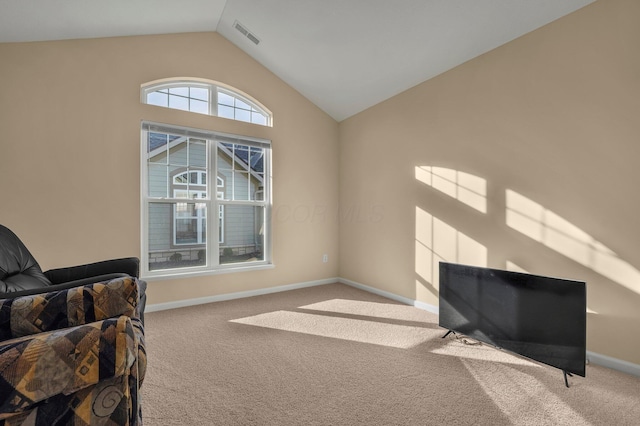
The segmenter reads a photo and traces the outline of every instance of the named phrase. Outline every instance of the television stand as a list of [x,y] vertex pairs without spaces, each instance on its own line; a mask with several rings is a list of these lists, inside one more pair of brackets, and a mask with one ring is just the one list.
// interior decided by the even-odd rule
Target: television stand
[[569,384],[568,382],[567,375],[571,377],[573,377],[573,375],[565,370],[563,370],[565,384],[567,388],[569,388]]
[[454,334],[456,333],[452,330],[448,330],[441,338],[443,338],[443,339],[447,337],[448,335],[452,333]]

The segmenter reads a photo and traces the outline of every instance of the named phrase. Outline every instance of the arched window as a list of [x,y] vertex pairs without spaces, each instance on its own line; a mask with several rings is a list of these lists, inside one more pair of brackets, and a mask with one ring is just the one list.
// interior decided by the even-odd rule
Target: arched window
[[236,89],[218,82],[198,79],[165,79],[144,84],[141,89],[141,102],[147,104],[231,119],[266,126],[272,126],[272,114],[256,100]]

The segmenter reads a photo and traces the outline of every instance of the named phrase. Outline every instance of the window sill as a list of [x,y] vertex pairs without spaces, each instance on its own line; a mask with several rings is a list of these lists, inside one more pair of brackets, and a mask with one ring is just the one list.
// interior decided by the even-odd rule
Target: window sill
[[262,263],[255,265],[232,265],[213,270],[209,269],[189,270],[168,270],[148,272],[144,273],[140,278],[146,281],[155,281],[186,278],[224,274],[244,272],[274,269],[275,265],[271,263]]

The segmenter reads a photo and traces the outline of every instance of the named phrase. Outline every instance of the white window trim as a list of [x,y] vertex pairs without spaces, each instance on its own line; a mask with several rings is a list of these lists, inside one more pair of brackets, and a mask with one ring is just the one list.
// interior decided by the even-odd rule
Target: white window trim
[[[141,162],[140,172],[141,192],[141,247],[142,251],[141,272],[141,278],[171,278],[206,275],[213,275],[221,273],[236,272],[272,268],[272,236],[271,167],[271,141],[252,137],[243,136],[173,125],[143,121],[141,128],[140,158]],[[149,228],[148,224],[149,210],[149,205],[153,203],[165,203],[184,202],[184,199],[157,197],[149,197],[148,167],[147,160],[147,136],[149,132],[176,134],[187,137],[193,137],[207,140],[218,139],[225,139],[236,143],[253,145],[266,148],[266,157],[264,161],[264,175],[267,182],[264,186],[264,200],[246,201],[224,201],[224,204],[249,205],[261,205],[265,208],[264,218],[265,224],[269,224],[263,243],[264,259],[245,264],[240,263],[218,264],[219,242],[211,239],[212,221],[215,217],[215,228],[218,229],[218,215],[207,215],[207,222],[207,254],[207,260],[206,265],[200,266],[149,271]],[[216,176],[216,189],[218,176],[217,169],[217,164],[212,164],[209,169],[208,180],[209,187],[214,188],[211,176]],[[217,211],[217,206],[222,205],[216,197],[205,199],[212,206],[210,211]],[[210,143],[207,145],[207,158],[212,158]]]

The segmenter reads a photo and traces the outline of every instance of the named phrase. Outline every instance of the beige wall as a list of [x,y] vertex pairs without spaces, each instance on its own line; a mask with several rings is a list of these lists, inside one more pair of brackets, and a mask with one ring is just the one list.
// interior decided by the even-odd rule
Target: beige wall
[[[336,122],[263,67],[216,33],[185,34],[29,43],[0,44],[0,190],[4,200],[0,205],[0,223],[9,227],[21,237],[45,269],[123,256],[140,256],[140,121],[147,120],[271,139],[273,148],[273,259],[276,267],[270,270],[150,282],[148,293],[150,304],[337,277],[338,127]],[[253,96],[274,113],[274,127],[270,128],[140,104],[140,84],[157,79],[182,76],[203,78],[223,82]],[[329,254],[330,263],[322,263],[323,253]]]
[[[340,123],[340,211],[377,211],[376,215],[344,216],[340,231],[341,277],[430,304],[437,304],[437,276],[430,273],[432,251],[445,255],[449,261],[472,259],[484,247],[488,267],[506,268],[508,260],[533,273],[587,280],[588,296],[588,350],[640,364],[640,359],[640,316],[640,198],[638,194],[640,147],[640,2],[633,0],[602,0],[460,66]],[[423,182],[424,170],[415,167],[444,167],[486,179],[486,214]],[[546,221],[529,220],[530,235],[507,225],[506,190],[514,191],[535,203],[525,209],[530,215],[544,215]],[[599,249],[595,240],[612,251]]]

